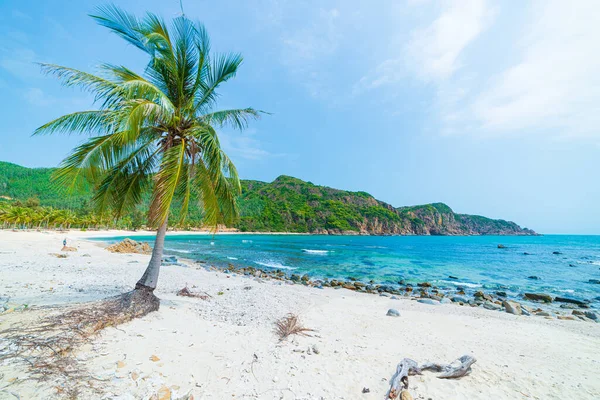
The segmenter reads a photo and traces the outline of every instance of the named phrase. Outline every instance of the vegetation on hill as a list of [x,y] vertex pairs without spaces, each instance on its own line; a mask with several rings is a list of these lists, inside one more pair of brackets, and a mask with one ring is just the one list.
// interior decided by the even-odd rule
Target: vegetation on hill
[[[240,218],[234,226],[242,231],[325,233],[338,234],[408,234],[431,235],[482,235],[503,234],[512,235],[535,234],[530,230],[521,228],[515,223],[502,220],[493,220],[486,217],[454,213],[451,208],[442,203],[397,208],[376,199],[366,192],[350,192],[317,185],[287,176],[280,176],[271,183],[242,179],[242,193],[238,200]],[[92,189],[88,186],[70,196],[49,182],[53,169],[47,168],[31,169],[0,161],[0,225],[15,226],[14,221],[33,221],[28,226],[45,226],[65,227],[69,225],[81,227],[114,227],[136,229],[145,226],[149,195],[142,205],[119,220],[98,218],[93,212],[90,203]],[[178,228],[202,227],[202,211],[191,205],[187,222]],[[7,220],[6,213],[2,214],[2,207],[21,208],[20,219],[15,216],[16,211],[11,211],[13,216]],[[171,211],[176,218],[178,211],[175,205]]]

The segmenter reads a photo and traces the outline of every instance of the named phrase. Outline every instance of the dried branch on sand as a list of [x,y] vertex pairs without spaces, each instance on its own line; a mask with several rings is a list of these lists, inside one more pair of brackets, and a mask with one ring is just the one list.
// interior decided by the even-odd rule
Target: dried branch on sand
[[471,365],[476,362],[475,358],[468,355],[464,355],[450,364],[426,363],[420,366],[413,360],[405,358],[398,364],[396,372],[392,378],[390,388],[386,397],[388,399],[396,399],[402,393],[406,393],[406,396],[410,396],[407,391],[408,387],[408,375],[421,375],[422,371],[428,370],[436,372],[443,372],[437,377],[441,379],[451,379],[463,377],[471,372]]
[[177,292],[176,295],[186,297],[199,298],[203,300],[208,300],[211,296],[205,292],[200,293],[191,291],[187,286]]
[[289,314],[275,322],[275,332],[279,337],[281,341],[294,334],[298,335],[309,336],[307,332],[311,332],[315,330],[304,327],[300,322],[297,315]]
[[27,312],[34,313],[39,312],[43,316],[23,322],[14,323],[7,329],[0,331],[0,361],[13,362],[21,362],[28,368],[31,378],[41,381],[51,379],[55,382],[58,391],[69,396],[77,395],[79,388],[84,386],[97,391],[93,381],[75,359],[74,350],[88,342],[91,337],[106,327],[116,326],[159,309],[159,300],[151,291],[135,290],[118,296],[95,302],[81,304],[65,308],[33,309]]

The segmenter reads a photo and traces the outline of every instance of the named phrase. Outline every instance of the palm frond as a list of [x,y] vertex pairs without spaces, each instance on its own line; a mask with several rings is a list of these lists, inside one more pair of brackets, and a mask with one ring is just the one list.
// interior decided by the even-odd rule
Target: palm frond
[[84,91],[90,92],[95,95],[94,101],[104,100],[102,107],[108,106],[120,97],[122,93],[120,86],[116,83],[98,76],[75,69],[53,64],[49,64],[41,63],[40,65],[43,73],[53,75],[62,81],[63,85],[68,87],[75,86],[79,87]]
[[208,124],[216,124],[220,126],[228,125],[240,130],[247,128],[250,120],[253,119],[258,119],[264,112],[259,110],[255,110],[251,108],[246,108],[244,109],[235,109],[218,111],[207,114],[201,117],[202,121]]
[[153,54],[153,47],[149,46],[149,42],[145,36],[139,20],[134,16],[114,5],[110,4],[97,7],[95,15],[90,15],[101,25],[106,27],[131,44],[140,49],[150,54]]
[[206,81],[200,85],[196,98],[195,105],[195,109],[200,112],[215,105],[217,96],[216,89],[223,83],[235,76],[237,69],[243,61],[243,57],[239,54],[223,54],[211,59],[211,63],[207,67],[207,72]]
[[184,139],[180,143],[164,151],[160,167],[155,177],[155,186],[150,207],[149,216],[150,223],[159,227],[167,218],[179,182],[187,171],[186,156],[186,144]]
[[60,117],[41,126],[34,131],[34,135],[61,133],[96,133],[104,131],[111,131],[113,127],[114,119],[110,117],[114,116],[111,111],[99,110],[90,110],[88,111],[82,111],[69,114]]

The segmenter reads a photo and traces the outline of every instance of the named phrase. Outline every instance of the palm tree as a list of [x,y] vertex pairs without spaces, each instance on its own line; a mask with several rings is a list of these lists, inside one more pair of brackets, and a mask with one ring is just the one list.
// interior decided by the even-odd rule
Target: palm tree
[[198,200],[203,208],[205,224],[216,229],[218,223],[231,223],[237,215],[236,198],[241,189],[236,168],[221,148],[215,127],[229,125],[242,130],[252,118],[258,118],[261,112],[250,108],[215,111],[219,86],[235,76],[243,58],[238,54],[211,55],[209,38],[203,26],[183,16],[174,19],[170,27],[158,16],[151,13],[140,19],[113,5],[98,8],[94,19],[148,56],[149,61],[142,75],[123,66],[107,64],[101,65],[99,75],[53,64],[42,64],[43,71],[58,77],[65,86],[78,86],[94,95],[98,109],[77,112],[60,117],[38,128],[34,134],[71,132],[93,134],[92,138],[75,149],[62,163],[55,176],[55,181],[72,188],[84,178],[96,183],[93,200],[98,212],[111,211],[117,218],[134,209],[141,201],[145,190],[151,190],[152,197],[148,215],[149,223],[158,229],[149,265],[135,288],[151,293],[156,287],[160,269],[170,209],[175,202],[181,209],[181,220],[185,219],[190,201]]

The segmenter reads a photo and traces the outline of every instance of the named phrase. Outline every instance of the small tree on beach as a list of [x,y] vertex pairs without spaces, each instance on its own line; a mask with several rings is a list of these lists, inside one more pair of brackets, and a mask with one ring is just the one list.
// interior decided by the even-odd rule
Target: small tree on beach
[[260,115],[260,111],[250,108],[215,111],[219,86],[234,77],[242,61],[240,54],[211,54],[209,38],[203,26],[183,16],[174,19],[169,27],[159,16],[150,13],[140,19],[112,5],[99,7],[93,18],[101,25],[107,28],[147,55],[150,59],[142,75],[121,65],[102,64],[97,75],[70,68],[51,64],[41,64],[44,72],[57,76],[65,86],[78,86],[94,95],[98,109],[64,115],[38,128],[34,134],[75,133],[93,134],[91,138],[75,149],[61,164],[54,178],[56,183],[73,187],[84,178],[95,183],[94,203],[99,213],[110,211],[119,217],[133,210],[141,202],[145,191],[151,191],[148,223],[158,229],[149,266],[136,285],[136,291],[151,293],[157,286],[170,210],[174,204],[181,208],[180,219],[185,219],[190,201],[200,201],[203,210],[204,224],[216,228],[218,223],[230,223],[237,217],[236,198],[240,191],[240,184],[236,168],[221,148],[215,127],[229,125],[242,130],[253,119]]

